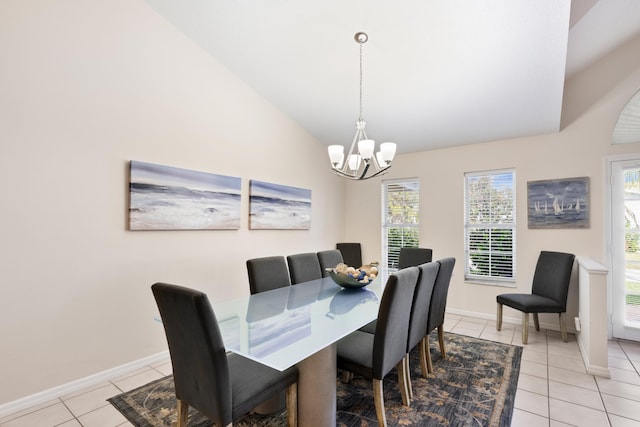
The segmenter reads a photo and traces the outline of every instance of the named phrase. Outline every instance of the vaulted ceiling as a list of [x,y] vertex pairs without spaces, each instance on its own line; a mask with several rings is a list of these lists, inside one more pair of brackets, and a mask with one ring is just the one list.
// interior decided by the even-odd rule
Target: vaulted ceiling
[[567,77],[585,68],[628,40],[640,34],[640,0],[456,0],[189,0],[146,0],[153,8],[255,90],[299,123],[324,144],[349,145],[354,135],[359,106],[359,45],[352,39],[356,32],[365,31],[370,39],[363,47],[363,113],[369,137],[379,142],[394,141],[402,153],[509,138],[559,132],[564,84]]

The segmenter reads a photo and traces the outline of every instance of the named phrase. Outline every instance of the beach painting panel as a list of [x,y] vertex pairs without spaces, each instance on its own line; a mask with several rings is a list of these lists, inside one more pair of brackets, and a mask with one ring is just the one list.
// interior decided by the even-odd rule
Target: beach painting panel
[[249,223],[250,229],[310,229],[311,211],[311,190],[264,182],[255,180],[250,180],[250,218]]
[[136,161],[130,161],[130,183],[129,226],[130,230],[192,230],[215,229],[240,229],[241,178],[208,173]]
[[567,228],[589,228],[590,215],[589,182],[589,177],[569,178],[527,182],[528,224],[528,229]]

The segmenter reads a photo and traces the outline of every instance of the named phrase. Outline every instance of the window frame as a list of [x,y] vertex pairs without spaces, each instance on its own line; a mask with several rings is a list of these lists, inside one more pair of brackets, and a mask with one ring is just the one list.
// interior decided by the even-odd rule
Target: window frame
[[[464,177],[464,250],[465,255],[464,276],[465,282],[500,286],[515,287],[517,269],[516,248],[517,227],[516,206],[516,172],[514,168],[472,172],[465,172]],[[490,221],[472,224],[469,219],[470,209],[470,178],[487,177],[492,178],[511,173],[511,214],[512,222],[500,221],[496,222]],[[501,230],[511,230],[511,250],[504,251],[499,244],[492,248],[493,238],[489,236],[489,249],[483,252],[489,257],[488,267],[489,274],[474,274],[472,270],[472,257],[474,253],[482,255],[483,251],[472,250],[471,230],[487,230],[491,233]],[[511,278],[490,273],[495,269],[500,272],[500,262],[492,263],[492,257],[496,255],[504,257],[505,253],[511,255]],[[488,216],[493,219],[494,212],[491,208]]]
[[[388,237],[389,230],[393,228],[399,228],[404,230],[409,229],[415,230],[414,235],[416,240],[403,247],[419,247],[420,233],[419,227],[420,223],[420,180],[416,177],[411,178],[407,178],[383,180],[381,190],[381,222],[382,258],[380,266],[385,269],[390,273],[397,271],[397,267],[391,266],[389,266],[390,258],[390,249]],[[415,185],[415,200],[416,206],[413,214],[414,222],[408,222],[392,223],[388,221],[388,213],[389,187],[395,185],[401,185],[403,184],[410,186]],[[391,257],[391,262],[395,258],[395,265],[397,266],[399,251],[397,255]]]

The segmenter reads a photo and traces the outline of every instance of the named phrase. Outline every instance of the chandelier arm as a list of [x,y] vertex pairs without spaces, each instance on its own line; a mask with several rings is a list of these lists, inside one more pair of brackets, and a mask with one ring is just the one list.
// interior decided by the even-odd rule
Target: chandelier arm
[[338,170],[334,170],[335,173],[340,176],[347,179],[361,181],[366,180],[382,175],[387,172],[387,170],[391,167],[387,167],[371,175],[361,178],[361,176],[359,175],[353,175],[346,173],[341,172],[343,171]]
[[367,162],[365,162],[365,166],[362,172],[362,173],[358,179],[361,180],[365,179],[365,176],[370,166],[370,164],[367,160]]
[[390,166],[388,166],[384,168],[369,176],[365,178],[360,178],[363,180],[364,180],[376,177],[385,173],[386,173]]

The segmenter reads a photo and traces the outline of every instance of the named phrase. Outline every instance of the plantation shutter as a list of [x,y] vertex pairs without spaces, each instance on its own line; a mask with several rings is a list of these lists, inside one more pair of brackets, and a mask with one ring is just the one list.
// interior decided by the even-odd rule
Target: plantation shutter
[[382,202],[382,218],[383,264],[392,272],[397,269],[400,247],[419,247],[419,183],[416,178],[408,180],[383,181]]
[[470,281],[491,282],[515,282],[515,232],[516,228],[515,217],[515,172],[511,170],[465,174],[465,279]]

